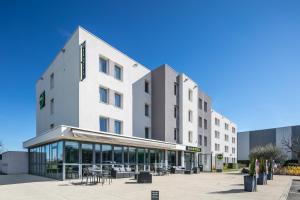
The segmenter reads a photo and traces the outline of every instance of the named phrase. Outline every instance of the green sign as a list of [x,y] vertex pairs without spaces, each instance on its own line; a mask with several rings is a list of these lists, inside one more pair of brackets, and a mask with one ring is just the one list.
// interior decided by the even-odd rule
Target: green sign
[[189,146],[186,146],[186,151],[199,152],[201,152],[201,148]]
[[45,100],[46,102],[45,97],[45,91],[44,91],[40,94],[39,101],[40,108],[41,110],[44,106],[45,108]]
[[223,160],[223,154],[217,154],[217,156],[216,156],[218,160]]

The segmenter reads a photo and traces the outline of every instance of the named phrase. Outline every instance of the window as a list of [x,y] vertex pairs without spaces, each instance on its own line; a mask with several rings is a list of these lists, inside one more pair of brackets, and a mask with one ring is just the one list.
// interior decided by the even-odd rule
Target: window
[[145,88],[144,88],[146,93],[149,93],[149,82],[147,81],[145,81]]
[[145,104],[145,116],[148,116],[149,118],[150,114],[149,105],[147,104]]
[[198,101],[198,108],[202,110],[202,105],[203,103],[201,98],[199,98]]
[[207,102],[204,101],[204,111],[207,112]]
[[54,74],[53,72],[50,76],[50,89],[53,89],[54,87]]
[[201,129],[202,127],[202,117],[199,117],[198,120],[198,125]]
[[174,140],[177,140],[177,128],[174,128]]
[[207,129],[207,121],[208,120],[204,119],[204,129]]
[[219,131],[215,131],[215,138],[219,139],[220,137],[220,132]]
[[177,95],[177,89],[178,91],[177,84],[177,83],[174,83],[174,95]]
[[190,88],[188,94],[189,101],[192,101],[193,96],[193,92]]
[[226,133],[225,136],[225,141],[229,141],[229,137]]
[[104,88],[101,87],[100,90],[100,101],[104,103],[108,103],[108,89]]
[[226,122],[225,124],[225,130],[228,130],[229,128],[229,126]]
[[219,126],[220,124],[220,119],[216,118],[215,119],[215,125]]
[[192,131],[189,131],[188,134],[188,141],[191,143],[193,139]]
[[207,138],[208,137],[204,136],[204,146],[207,147]]
[[175,104],[174,109],[174,118],[177,118],[177,106]]
[[228,152],[228,148],[229,150],[228,146],[225,145],[225,152]]
[[100,131],[104,132],[108,132],[108,118],[104,117],[100,117]]
[[121,108],[122,106],[122,95],[121,94],[115,93],[115,106]]
[[202,146],[202,135],[198,135],[198,145]]
[[232,153],[235,154],[235,148],[233,146],[232,151]]
[[99,60],[100,64],[100,71],[104,73],[108,74],[108,60],[103,58],[100,58],[100,62]]
[[220,144],[215,143],[215,151],[220,151]]
[[50,114],[52,115],[54,112],[54,99],[51,99],[50,104]]
[[145,138],[149,138],[149,127],[145,127]]
[[121,134],[122,132],[122,122],[118,120],[115,120],[114,123],[114,132],[117,134]]
[[190,109],[188,113],[188,118],[189,122],[192,122],[192,119],[193,115],[192,117],[193,113]]
[[122,80],[122,68],[116,65],[114,67],[114,77],[119,80]]
[[235,127],[232,127],[232,133],[235,133],[236,132]]
[[235,143],[235,139],[236,138],[232,137],[232,143]]
[[54,128],[54,124],[52,124],[54,123],[50,124],[50,129],[53,129]]

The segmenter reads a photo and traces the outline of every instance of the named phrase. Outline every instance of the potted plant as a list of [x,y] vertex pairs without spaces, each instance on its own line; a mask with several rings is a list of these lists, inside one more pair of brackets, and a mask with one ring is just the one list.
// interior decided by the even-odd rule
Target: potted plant
[[244,190],[246,191],[253,192],[257,191],[257,182],[255,168],[255,162],[252,160],[250,163],[249,175],[244,176]]
[[268,169],[267,180],[273,180],[273,164],[274,160],[273,162],[269,162]]
[[262,158],[259,163],[259,172],[257,180],[257,184],[260,185],[265,185],[267,184],[267,180],[266,167],[265,162]]

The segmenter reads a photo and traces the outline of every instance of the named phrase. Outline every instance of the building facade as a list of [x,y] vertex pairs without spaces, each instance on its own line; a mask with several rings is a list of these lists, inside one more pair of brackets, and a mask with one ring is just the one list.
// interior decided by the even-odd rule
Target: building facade
[[116,165],[122,165],[133,171],[146,170],[154,171],[159,167],[181,166],[190,169],[202,165],[205,171],[211,171],[211,109],[211,99],[199,88],[198,84],[183,73],[179,73],[167,65],[162,65],[152,71],[95,36],[84,29],[79,27],[56,57],[36,84],[36,137],[24,142],[23,146],[29,149],[29,169],[30,173],[61,179],[77,178],[82,176],[82,170],[88,166],[110,167]]
[[273,145],[278,147],[287,155],[287,159],[289,160],[293,159],[297,159],[297,155],[289,151],[286,148],[283,143],[287,140],[290,144],[292,140],[300,140],[300,126],[286,126],[288,127],[283,127],[267,129],[249,131],[241,132],[238,133],[238,160],[241,161],[248,161],[249,159],[249,154],[252,149],[259,146],[265,146],[269,144],[273,144]]
[[212,158],[213,162],[213,166],[215,166],[216,157],[216,154],[223,154],[223,163],[237,163],[237,125],[231,121],[229,119],[218,113],[214,110],[212,110],[211,114],[212,118],[211,123],[212,130],[211,134]]

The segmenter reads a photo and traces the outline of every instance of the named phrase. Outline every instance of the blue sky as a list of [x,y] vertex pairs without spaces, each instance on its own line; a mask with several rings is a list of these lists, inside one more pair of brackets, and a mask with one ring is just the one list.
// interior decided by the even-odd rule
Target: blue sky
[[201,88],[212,97],[214,108],[238,124],[239,131],[290,125],[300,124],[300,1],[237,0],[179,1],[125,1],[121,0],[99,1],[27,1],[1,0],[0,5],[0,29],[1,46],[0,50],[1,86],[0,139],[8,150],[22,150],[22,141],[35,136],[35,83],[79,24],[149,68],[153,69],[163,63],[167,63],[180,72],[184,72],[200,84]]

